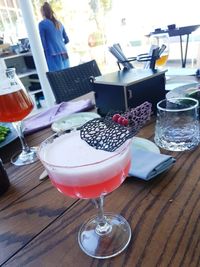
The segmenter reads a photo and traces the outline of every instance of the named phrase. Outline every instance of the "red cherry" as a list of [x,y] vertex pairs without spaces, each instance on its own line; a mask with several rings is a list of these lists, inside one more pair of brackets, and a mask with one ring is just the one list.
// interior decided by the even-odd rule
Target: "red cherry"
[[117,121],[117,123],[121,124],[122,125],[123,125],[122,122],[124,119],[124,117],[120,116]]
[[118,119],[122,116],[119,114],[114,114],[112,118],[113,121],[118,122]]
[[129,123],[128,119],[124,118],[123,117],[122,124],[124,126],[128,126],[128,122]]

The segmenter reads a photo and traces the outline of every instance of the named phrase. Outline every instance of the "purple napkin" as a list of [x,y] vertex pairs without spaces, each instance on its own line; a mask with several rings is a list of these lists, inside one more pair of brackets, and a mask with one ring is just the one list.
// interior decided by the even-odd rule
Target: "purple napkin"
[[49,126],[55,121],[65,116],[70,115],[77,112],[84,111],[92,109],[94,105],[91,100],[87,99],[89,100],[71,101],[67,102],[63,102],[52,107],[29,118],[23,121],[23,128],[24,134],[29,134],[40,130],[45,128]]

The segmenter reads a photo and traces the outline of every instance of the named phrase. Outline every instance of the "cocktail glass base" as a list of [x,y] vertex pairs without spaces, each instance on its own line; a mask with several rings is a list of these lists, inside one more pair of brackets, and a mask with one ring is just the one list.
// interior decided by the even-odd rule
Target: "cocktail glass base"
[[100,259],[104,259],[113,257],[121,253],[128,245],[131,239],[131,229],[129,223],[121,215],[117,215],[110,213],[104,213],[106,221],[102,226],[100,221],[98,223],[98,217],[93,217],[84,224],[79,231],[78,237],[78,241],[81,248],[86,254],[92,257]]
[[21,166],[30,164],[36,162],[38,160],[37,153],[37,148],[35,147],[30,147],[28,151],[23,151],[20,153],[14,154],[11,159],[11,163],[17,166]]

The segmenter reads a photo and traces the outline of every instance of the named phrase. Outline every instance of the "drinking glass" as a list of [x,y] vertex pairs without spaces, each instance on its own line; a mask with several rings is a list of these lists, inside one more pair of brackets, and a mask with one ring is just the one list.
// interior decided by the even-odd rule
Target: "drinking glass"
[[29,147],[26,142],[24,136],[22,129],[22,124],[21,126],[22,121],[32,110],[34,106],[32,101],[22,83],[16,74],[14,67],[4,70],[3,69],[0,73],[1,84],[0,85],[0,122],[12,122],[19,136],[22,147],[22,152],[16,154],[11,158],[11,162],[15,165],[20,166],[28,164],[35,162],[38,158],[37,159],[36,148],[34,147]]
[[131,162],[131,142],[129,138],[120,148],[113,152],[109,152],[93,148],[80,138],[80,132],[76,130],[69,132],[55,134],[42,142],[38,150],[38,155],[46,170],[52,183],[60,192],[73,198],[90,199],[94,202],[98,210],[98,214],[87,221],[83,224],[78,234],[78,240],[80,247],[86,254],[95,258],[103,259],[112,257],[122,252],[127,246],[131,238],[131,230],[129,224],[121,215],[117,215],[103,211],[104,196],[111,192],[120,186],[128,174]]
[[164,67],[168,59],[169,55],[169,37],[168,33],[159,33],[161,34],[156,34],[152,35],[150,39],[151,45],[152,45],[156,46],[160,48],[160,58],[156,60],[156,66],[161,68]]
[[155,142],[158,146],[167,150],[174,151],[179,151],[190,150],[196,147],[199,143],[199,105],[198,100],[191,98],[184,97],[182,98],[172,98],[161,100],[157,105],[157,116],[155,132]]

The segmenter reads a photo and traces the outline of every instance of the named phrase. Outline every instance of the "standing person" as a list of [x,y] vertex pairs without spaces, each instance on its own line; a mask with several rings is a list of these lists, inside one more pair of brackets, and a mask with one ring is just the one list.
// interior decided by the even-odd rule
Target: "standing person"
[[44,19],[39,23],[39,31],[44,51],[49,71],[54,71],[64,69],[69,67],[69,60],[67,50],[65,45],[69,42],[69,39],[67,35],[64,27],[61,22],[56,19],[53,11],[49,3],[45,2],[42,6],[41,9],[41,13]]

